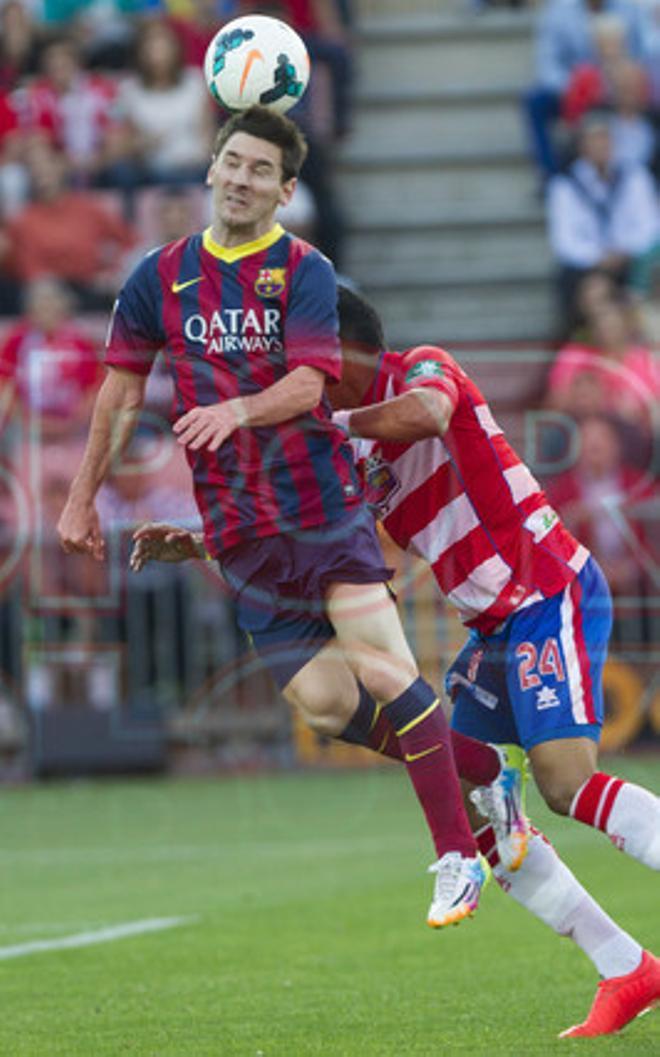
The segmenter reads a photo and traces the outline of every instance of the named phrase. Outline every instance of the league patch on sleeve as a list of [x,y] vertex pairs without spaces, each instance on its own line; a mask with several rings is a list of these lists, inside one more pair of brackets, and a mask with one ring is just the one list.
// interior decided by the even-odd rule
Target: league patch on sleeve
[[445,374],[445,370],[444,365],[435,360],[421,360],[408,370],[404,379],[405,383],[413,382],[418,379],[440,377]]

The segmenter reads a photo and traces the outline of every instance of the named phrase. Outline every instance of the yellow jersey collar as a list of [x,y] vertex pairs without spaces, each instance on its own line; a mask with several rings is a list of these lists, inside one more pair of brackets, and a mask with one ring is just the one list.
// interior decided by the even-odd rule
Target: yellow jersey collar
[[266,234],[257,239],[230,248],[217,243],[212,236],[210,227],[203,231],[203,247],[215,257],[227,263],[232,263],[240,259],[269,248],[285,234],[284,228],[278,222]]

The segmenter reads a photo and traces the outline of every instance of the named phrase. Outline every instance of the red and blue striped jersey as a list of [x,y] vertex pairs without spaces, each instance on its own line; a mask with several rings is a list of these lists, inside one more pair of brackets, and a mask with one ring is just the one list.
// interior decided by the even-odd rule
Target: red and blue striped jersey
[[449,353],[437,347],[423,346],[401,353],[384,353],[373,388],[364,398],[363,404],[377,403],[420,387],[432,387],[447,395],[453,411],[445,435],[407,443],[355,440],[355,449],[362,462],[367,498],[379,511],[384,527],[399,546],[428,561],[444,595],[457,608],[464,623],[488,634],[516,611],[558,593],[578,575],[589,555],[565,528],[535,478],[508,443],[480,391]]
[[[160,348],[174,380],[176,418],[192,408],[260,392],[302,365],[314,367],[334,381],[341,376],[341,355],[337,335],[336,282],[330,262],[314,248],[276,225],[266,236],[232,249],[214,243],[210,229],[156,249],[141,261],[120,292],[110,325],[105,358],[106,364],[147,375]],[[186,450],[193,477],[196,500],[203,520],[207,550],[214,556],[244,540],[299,530],[337,521],[362,500],[351,451],[343,432],[332,424],[326,395],[313,411],[274,426],[237,429],[215,452]]]

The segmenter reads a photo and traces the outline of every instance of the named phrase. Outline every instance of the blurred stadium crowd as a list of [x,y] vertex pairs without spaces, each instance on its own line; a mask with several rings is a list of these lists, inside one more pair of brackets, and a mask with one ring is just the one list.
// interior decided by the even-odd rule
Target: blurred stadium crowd
[[[312,59],[313,83],[294,113],[311,145],[301,185],[281,221],[326,252],[340,270],[345,236],[335,185],[336,149],[350,129],[356,46],[350,0],[293,0],[259,4],[214,0],[0,0],[0,564],[4,591],[0,607],[0,744],[11,744],[16,700],[38,712],[70,695],[100,709],[113,708],[118,694],[146,702],[157,692],[172,707],[224,665],[230,670],[244,648],[230,614],[217,605],[217,585],[199,575],[193,600],[181,570],[150,570],[127,589],[112,582],[112,573],[58,553],[53,528],[79,455],[101,371],[101,347],[108,314],[124,277],[146,250],[204,227],[208,210],[204,182],[211,144],[221,116],[206,92],[201,67],[206,46],[221,23],[253,10],[282,17],[303,35]],[[660,0],[546,0],[537,8],[536,78],[521,104],[557,270],[558,327],[539,409],[548,413],[539,462],[554,468],[543,483],[567,522],[602,563],[620,605],[615,641],[648,644],[657,633],[658,515],[657,465],[660,319]],[[170,390],[165,374],[156,370],[150,381],[148,409],[131,452],[102,491],[101,516],[106,525],[126,529],[146,519],[197,524],[186,468],[168,433]],[[118,675],[113,651],[117,642],[129,645],[124,675]],[[78,664],[85,686],[61,673]]]

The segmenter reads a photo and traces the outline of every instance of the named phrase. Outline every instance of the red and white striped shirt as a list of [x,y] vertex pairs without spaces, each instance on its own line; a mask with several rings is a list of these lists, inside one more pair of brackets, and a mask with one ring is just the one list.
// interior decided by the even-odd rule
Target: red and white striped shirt
[[478,388],[445,350],[424,345],[402,353],[385,353],[374,385],[363,404],[377,403],[421,386],[438,389],[450,399],[453,411],[445,436],[408,443],[357,440],[356,447],[366,484],[367,500],[379,509],[384,527],[399,546],[428,561],[446,598],[457,608],[464,623],[490,634],[515,611],[559,592],[577,575],[590,554],[565,528],[532,474],[508,443]]

